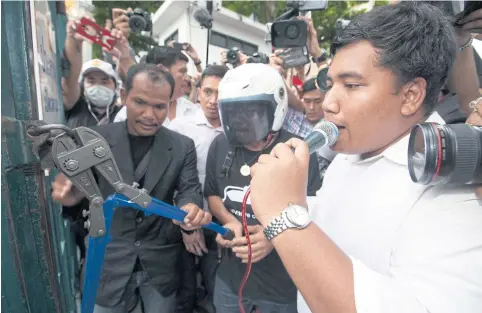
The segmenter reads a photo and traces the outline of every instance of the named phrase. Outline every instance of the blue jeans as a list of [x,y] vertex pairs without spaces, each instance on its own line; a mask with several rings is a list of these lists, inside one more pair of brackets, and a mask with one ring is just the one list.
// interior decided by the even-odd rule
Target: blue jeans
[[[218,277],[216,277],[214,292],[214,305],[216,309],[216,312],[223,313],[238,313],[240,312],[238,304],[238,297],[237,293],[233,293],[227,284]],[[243,306],[246,313],[251,313],[255,308],[258,313],[297,313],[297,304],[296,302],[288,304],[281,304],[264,300],[255,300],[243,297]]]
[[[134,272],[128,284],[131,285],[126,288],[139,288],[140,300],[142,300],[144,309],[144,313],[170,313],[175,312],[176,302],[176,292],[167,297],[162,296],[153,286],[149,284],[149,279],[147,273],[143,271],[138,272]],[[94,308],[94,313],[128,313],[131,308],[127,307],[126,302],[124,301],[114,307],[103,307],[96,304]],[[142,313],[140,302],[139,300],[137,304],[131,312],[134,313]]]

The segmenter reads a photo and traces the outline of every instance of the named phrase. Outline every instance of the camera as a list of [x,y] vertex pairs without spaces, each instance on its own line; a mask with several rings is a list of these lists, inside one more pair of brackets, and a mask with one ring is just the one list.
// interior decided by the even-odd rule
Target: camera
[[307,42],[308,34],[306,21],[298,20],[289,20],[285,21],[274,22],[271,27],[271,42],[274,47],[281,47],[285,48],[306,46]]
[[[247,61],[247,63],[261,63],[268,64],[269,62],[269,58],[266,54],[259,52],[255,52],[250,56],[248,56]],[[226,57],[227,55],[227,62],[233,65],[234,66],[240,62],[239,55],[240,50],[236,47],[234,47],[228,51]]]
[[250,55],[247,60],[247,63],[259,63],[268,64],[269,62],[269,58],[266,54],[259,52],[254,52],[251,57]]
[[152,30],[152,22],[149,13],[140,8],[136,8],[131,12],[127,12],[127,15],[129,19],[129,26],[131,30],[135,33],[139,33],[143,31],[147,31],[148,32]]
[[271,42],[274,47],[285,48],[289,48],[306,46],[308,37],[307,23],[296,19],[300,12],[318,10],[322,10],[327,7],[328,1],[310,1],[306,0],[304,1],[287,1],[286,6],[290,9],[277,18],[271,25]]
[[410,176],[413,182],[426,185],[449,184],[473,184],[482,183],[482,128],[465,124],[460,124],[442,125],[434,123],[424,123],[416,125],[412,130],[409,139],[408,160],[408,164]]
[[304,65],[310,62],[309,58],[309,54],[306,46],[302,46],[304,47],[298,47],[285,49],[281,52],[276,55],[283,59],[284,68],[291,68],[299,66]]
[[227,62],[233,65],[239,63],[239,48],[235,47],[234,47],[228,51],[226,57],[227,55]]

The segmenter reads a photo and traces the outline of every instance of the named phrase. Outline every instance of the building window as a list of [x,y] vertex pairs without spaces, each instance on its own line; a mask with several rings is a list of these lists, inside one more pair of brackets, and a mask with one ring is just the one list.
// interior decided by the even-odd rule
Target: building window
[[252,55],[254,53],[258,51],[258,47],[255,45],[250,44],[246,43],[243,44],[243,49],[244,53],[248,55]]
[[213,45],[220,47],[227,47],[227,37],[213,31],[211,33],[210,43]]
[[237,47],[247,55],[252,55],[253,53],[258,51],[258,46],[251,44],[236,38],[232,37],[213,31],[211,31],[210,42],[212,45],[227,49],[231,49]]
[[174,32],[168,37],[164,40],[164,44],[166,47],[169,43],[169,42],[173,41],[178,42],[178,30],[177,30]]

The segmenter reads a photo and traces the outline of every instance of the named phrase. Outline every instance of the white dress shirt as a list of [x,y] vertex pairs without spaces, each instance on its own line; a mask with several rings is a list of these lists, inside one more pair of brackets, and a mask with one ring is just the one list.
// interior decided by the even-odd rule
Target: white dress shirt
[[[223,133],[223,127],[214,127],[209,123],[201,109],[198,109],[194,115],[180,117],[173,120],[168,126],[168,128],[193,139],[195,145],[197,157],[197,167],[199,174],[199,179],[204,189],[204,187],[206,172],[206,164],[209,148],[212,142],[219,134]],[[207,211],[208,208],[206,200],[205,200],[204,207]]]
[[[323,186],[318,192],[315,203],[309,198],[311,219],[352,259],[354,276],[354,288],[357,313],[482,313],[482,207],[476,198],[473,186],[425,186],[412,182],[409,175],[407,153],[409,136],[406,136],[379,155],[365,160],[360,160],[359,156],[337,155],[325,174]],[[298,313],[310,312],[302,296],[298,293]],[[444,123],[438,114],[433,114],[428,121]]]
[[[190,101],[185,97],[181,97],[177,99],[176,112],[176,118],[184,116],[191,116],[195,115],[200,108],[199,104],[195,104]],[[117,114],[113,122],[119,122],[127,120],[127,114],[126,107],[125,104]],[[167,127],[171,121],[167,116],[164,122],[163,126]]]

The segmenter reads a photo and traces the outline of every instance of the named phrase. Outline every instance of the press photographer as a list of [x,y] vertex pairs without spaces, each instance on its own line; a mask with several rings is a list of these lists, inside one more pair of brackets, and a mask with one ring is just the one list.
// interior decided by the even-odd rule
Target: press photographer
[[263,53],[259,52],[252,53],[254,54],[250,56],[245,54],[236,47],[231,48],[233,49],[221,52],[221,62],[223,65],[230,64],[234,68],[235,68],[243,64],[250,63],[261,63],[268,64],[269,60],[268,56]]
[[288,10],[275,20],[271,26],[271,44],[277,49],[275,56],[281,58],[283,66],[285,69],[307,64],[310,62],[310,55],[312,61],[320,66],[326,62],[327,58],[327,54],[319,46],[317,33],[313,25],[311,18],[301,15],[304,12],[315,10],[325,10],[328,1],[307,2],[305,1],[287,1]]
[[[423,122],[445,123],[434,111],[440,89],[447,78],[457,53],[461,53],[452,27],[439,9],[425,3],[402,2],[376,8],[366,14],[353,19],[333,42],[332,51],[334,56],[328,72],[328,90],[323,105],[326,120],[337,125],[339,129],[338,141],[331,148],[338,153],[326,173],[323,186],[314,199],[307,199],[305,190],[308,164],[308,149],[300,139],[277,145],[269,155],[262,155],[251,171],[251,202],[253,210],[267,233],[274,237],[271,241],[300,292],[298,312],[369,313],[387,312],[398,313],[452,312],[479,313],[482,308],[482,211],[472,185],[440,185],[430,186],[413,183],[408,174],[407,151],[410,131],[414,125]],[[310,203],[310,213],[295,208],[306,207]]]

